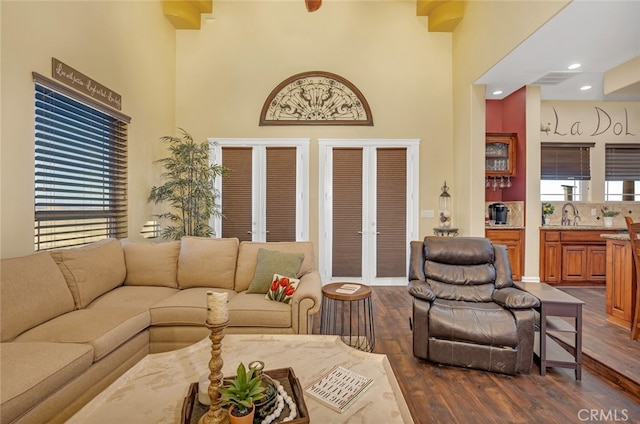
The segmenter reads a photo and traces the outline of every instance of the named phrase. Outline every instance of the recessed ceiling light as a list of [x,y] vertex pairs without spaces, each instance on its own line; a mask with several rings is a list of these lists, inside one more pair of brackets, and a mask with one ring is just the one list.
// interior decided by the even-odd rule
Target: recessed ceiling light
[[589,90],[593,87],[589,85],[586,85],[579,88],[581,89],[579,90],[584,91]]
[[499,90],[494,91],[492,94],[495,95],[499,95],[503,93],[503,91]]
[[575,63],[568,66],[569,71],[570,70],[573,70],[581,67],[581,64],[579,63]]

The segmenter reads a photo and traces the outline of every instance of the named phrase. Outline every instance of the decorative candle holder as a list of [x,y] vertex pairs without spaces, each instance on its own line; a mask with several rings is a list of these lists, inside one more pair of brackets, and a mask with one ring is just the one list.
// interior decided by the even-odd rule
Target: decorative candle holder
[[229,424],[229,419],[227,410],[223,409],[220,404],[220,396],[218,389],[223,385],[223,375],[222,371],[223,361],[221,354],[222,340],[224,336],[224,330],[228,324],[228,320],[221,324],[212,324],[207,321],[205,325],[210,329],[211,333],[209,337],[212,345],[211,352],[211,359],[209,362],[210,375],[209,376],[210,384],[208,389],[208,393],[211,401],[209,409],[198,421],[199,424]]

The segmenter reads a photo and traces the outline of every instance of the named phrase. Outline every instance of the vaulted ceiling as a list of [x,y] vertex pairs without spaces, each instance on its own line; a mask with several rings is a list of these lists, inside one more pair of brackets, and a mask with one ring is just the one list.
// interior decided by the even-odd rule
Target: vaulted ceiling
[[[500,99],[527,85],[540,85],[542,98],[552,100],[612,100],[635,101],[640,100],[640,7],[640,1],[608,0],[604,1],[574,0],[557,15],[475,82],[486,85],[486,99]],[[464,16],[466,1],[456,0],[416,0],[416,16],[428,16],[428,29],[432,32],[452,32]],[[200,30],[202,17],[213,13],[213,0],[163,0],[164,14],[176,29]],[[307,2],[307,10],[312,13],[322,5],[322,0],[313,0],[312,8]],[[567,71],[567,65],[579,61],[583,66],[577,71]],[[580,87],[588,85],[593,88],[588,91],[581,91]],[[290,0],[300,2],[302,8],[306,0]],[[606,78],[617,82],[607,84]]]
[[[432,32],[452,32],[464,16],[464,10],[466,1],[454,0],[417,0],[416,16],[428,16],[428,29]],[[200,29],[203,14],[211,14],[213,10],[213,0],[163,0],[163,12],[176,29]],[[311,8],[307,1],[307,10],[312,12],[318,9],[321,4],[321,0],[314,0]],[[299,0],[301,4],[305,0]]]

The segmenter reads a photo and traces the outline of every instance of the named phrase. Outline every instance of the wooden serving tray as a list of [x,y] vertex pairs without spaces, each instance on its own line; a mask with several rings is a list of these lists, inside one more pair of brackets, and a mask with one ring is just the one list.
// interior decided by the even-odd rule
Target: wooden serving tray
[[[304,400],[302,388],[292,368],[282,368],[284,369],[265,370],[264,373],[284,386],[287,393],[296,403],[298,414],[296,418],[289,422],[293,424],[302,424],[310,422],[307,408]],[[180,424],[197,424],[199,419],[209,410],[209,405],[203,405],[197,400],[198,390],[198,383],[191,383],[187,396],[183,402]],[[286,404],[280,418],[286,418],[290,412]],[[256,417],[253,424],[259,424],[260,419]]]

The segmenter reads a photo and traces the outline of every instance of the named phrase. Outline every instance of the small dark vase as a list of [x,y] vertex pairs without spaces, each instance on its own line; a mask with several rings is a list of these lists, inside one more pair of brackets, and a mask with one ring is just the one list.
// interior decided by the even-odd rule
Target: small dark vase
[[254,423],[260,424],[264,418],[275,410],[277,401],[277,389],[272,379],[265,374],[261,374],[262,383],[265,388],[264,397],[258,401],[255,402],[255,411]]

